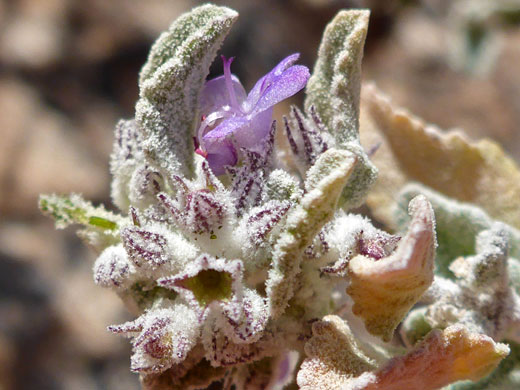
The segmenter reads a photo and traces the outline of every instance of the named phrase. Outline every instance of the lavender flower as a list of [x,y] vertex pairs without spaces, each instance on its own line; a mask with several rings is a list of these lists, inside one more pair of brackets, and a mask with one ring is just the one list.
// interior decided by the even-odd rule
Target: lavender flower
[[260,78],[248,95],[236,76],[231,74],[230,67],[234,58],[227,59],[222,56],[225,74],[207,82],[202,92],[200,108],[202,119],[197,136],[198,147],[196,152],[206,157],[214,173],[218,175],[225,173],[224,167],[236,165],[238,158],[238,152],[242,148],[249,150],[258,149],[268,134],[270,129],[273,107],[277,103],[295,94],[304,88],[310,76],[308,68],[301,65],[292,65],[299,59],[299,54],[293,54],[283,59],[271,72]]

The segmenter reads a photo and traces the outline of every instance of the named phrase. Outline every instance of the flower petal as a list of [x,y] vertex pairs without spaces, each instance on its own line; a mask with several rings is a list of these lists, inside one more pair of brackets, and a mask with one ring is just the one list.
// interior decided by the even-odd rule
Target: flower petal
[[237,155],[234,146],[229,140],[225,140],[221,141],[213,142],[208,144],[207,149],[208,154],[206,158],[212,170],[215,175],[221,175],[225,173],[225,166],[232,166],[236,165],[237,161]]
[[[257,113],[262,111],[295,94],[304,88],[310,76],[308,68],[301,65],[295,65],[286,70],[280,75],[274,78],[270,85],[265,89],[256,103],[252,110],[252,113]],[[250,102],[249,97],[246,102]]]
[[295,63],[298,59],[300,55],[298,52],[289,56],[284,59],[268,73],[258,80],[254,87],[250,92],[247,97],[247,108],[252,109],[253,107],[260,98],[262,94],[269,85],[273,82],[275,78],[279,77],[286,69]]
[[[230,105],[230,101],[229,92],[226,86],[225,77],[226,76],[222,75],[206,82],[200,97],[200,111],[202,115],[207,115],[215,111],[219,111],[224,106]],[[235,75],[231,75],[233,87],[239,104],[246,100],[247,95],[242,85],[239,80]]]
[[273,110],[272,107],[251,117],[248,124],[236,129],[233,134],[234,140],[236,141],[236,145],[249,150],[255,150],[259,151],[263,144],[262,142],[268,135],[271,127]]
[[234,132],[239,128],[244,126],[248,124],[249,120],[245,117],[240,116],[236,116],[224,120],[217,126],[212,130],[205,134],[202,139],[203,143],[203,146],[206,146],[206,143],[210,143],[220,139],[222,140],[230,135]]

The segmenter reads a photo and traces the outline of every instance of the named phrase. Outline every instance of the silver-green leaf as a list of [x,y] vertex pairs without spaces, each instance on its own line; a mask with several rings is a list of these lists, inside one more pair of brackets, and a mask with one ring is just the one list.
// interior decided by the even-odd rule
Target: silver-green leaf
[[355,154],[359,160],[340,199],[339,205],[347,209],[358,206],[362,203],[368,190],[377,178],[377,170],[368,157],[359,143],[359,121],[361,78],[361,63],[363,55],[363,49],[368,27],[369,11],[365,10],[340,11],[326,29],[319,49],[318,58],[306,90],[305,108],[307,113],[311,112],[313,106],[323,123],[326,129],[334,138],[337,148],[346,149]]
[[363,49],[368,27],[369,11],[365,10],[351,10],[349,11],[341,11],[326,28],[319,50],[318,57],[312,76],[307,84],[305,105],[307,112],[313,106],[323,122],[335,138],[338,145],[358,140],[361,75],[361,63],[363,55]]

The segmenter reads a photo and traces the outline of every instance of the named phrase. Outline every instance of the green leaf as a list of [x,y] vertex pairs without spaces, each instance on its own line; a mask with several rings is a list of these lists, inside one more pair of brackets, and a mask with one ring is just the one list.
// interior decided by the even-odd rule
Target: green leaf
[[424,338],[432,329],[431,325],[427,322],[426,315],[427,307],[420,307],[411,310],[405,319],[402,323],[400,330],[400,334],[407,347],[411,347]]
[[363,149],[362,146],[355,142],[348,143],[344,149],[350,151],[356,155],[358,162],[355,167],[353,172],[343,191],[339,202],[340,206],[347,210],[360,206],[365,200],[367,194],[378,177],[378,170],[371,161]]
[[227,8],[210,5],[204,5],[177,19],[166,33],[162,35],[153,47],[140,76],[140,98],[136,106],[136,120],[144,140],[143,148],[147,156],[167,173],[189,176],[193,173],[193,153],[194,149],[192,139],[199,121],[198,114],[198,100],[211,64],[220,46],[238,15],[235,11]]
[[63,229],[71,225],[76,224],[82,225],[86,228],[79,232],[78,235],[95,248],[100,251],[110,245],[113,245],[119,242],[119,228],[124,221],[122,217],[107,211],[103,206],[95,207],[92,203],[85,200],[78,194],[72,194],[68,196],[50,195],[41,195],[39,201],[39,207],[42,212],[55,220],[56,228]]

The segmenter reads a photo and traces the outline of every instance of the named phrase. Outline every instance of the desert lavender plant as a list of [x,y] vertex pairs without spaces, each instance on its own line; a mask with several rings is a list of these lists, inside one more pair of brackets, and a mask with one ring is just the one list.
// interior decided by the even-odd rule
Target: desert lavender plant
[[[229,9],[205,4],[180,17],[155,43],[139,78],[140,94],[134,119],[121,121],[116,127],[112,164],[112,198],[122,215],[94,206],[77,195],[40,197],[41,210],[55,218],[58,229],[73,224],[84,225],[79,235],[100,254],[94,266],[94,282],[115,291],[138,318],[125,324],[110,326],[109,330],[132,339],[131,369],[139,374],[144,389],[285,389],[436,389],[442,387],[472,389],[513,389],[520,384],[520,273],[520,233],[502,220],[518,227],[519,170],[493,143],[472,145],[459,135],[444,135],[391,105],[374,87],[368,87],[360,100],[361,57],[370,13],[362,10],[340,12],[327,27],[312,76],[304,66],[294,65],[299,55],[290,55],[259,81],[248,94],[230,70],[231,60],[224,58],[224,76],[206,82],[210,63],[238,15]],[[306,87],[305,109],[293,108],[283,122],[288,148],[275,141],[276,124],[271,119],[273,105]],[[374,227],[368,219],[347,211],[364,203],[386,227],[386,231]],[[361,106],[361,132],[371,145],[381,144],[371,163],[359,140]]]

